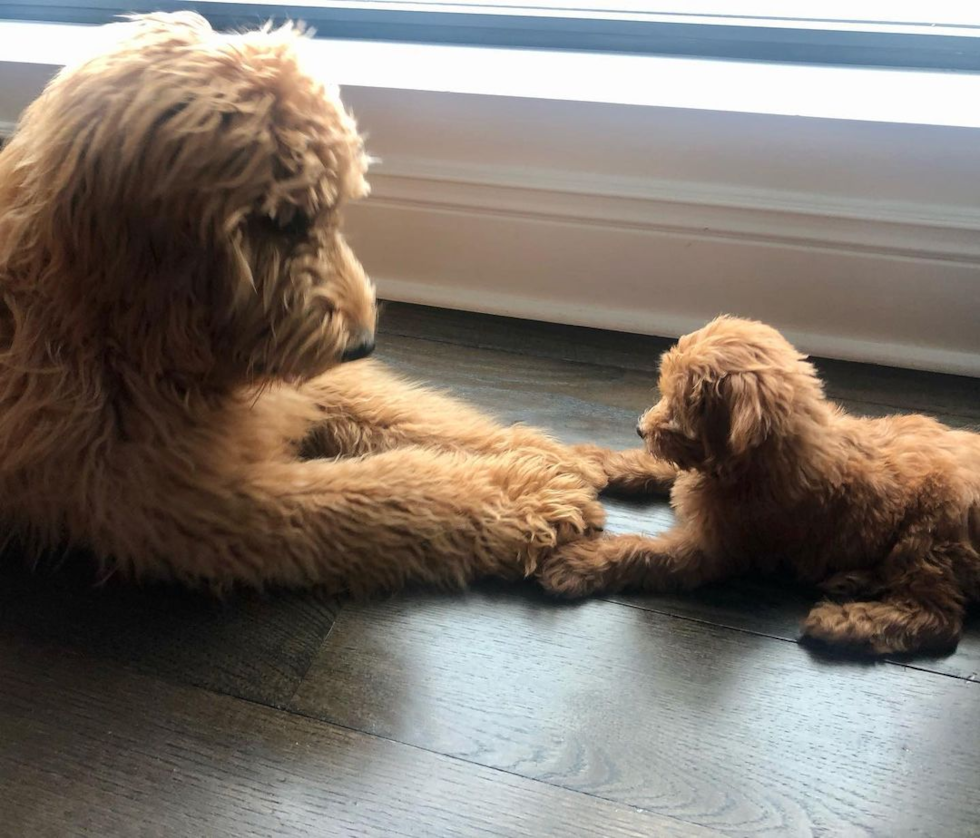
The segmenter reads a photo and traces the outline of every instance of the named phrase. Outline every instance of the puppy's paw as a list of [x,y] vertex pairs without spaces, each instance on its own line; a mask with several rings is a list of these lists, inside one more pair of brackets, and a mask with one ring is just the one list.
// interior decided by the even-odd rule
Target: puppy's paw
[[882,627],[874,612],[872,603],[849,603],[841,604],[825,602],[814,607],[802,623],[802,633],[805,640],[838,648],[842,651],[872,656],[884,655],[897,650],[890,647],[882,633]]
[[841,604],[821,603],[812,610],[803,625],[804,637],[851,652],[877,656],[926,652],[947,653],[956,648],[962,629],[962,614],[954,609],[945,610],[906,600],[903,601],[855,602]]
[[614,451],[590,444],[573,445],[570,449],[583,460],[592,463],[600,476],[600,481],[594,484],[599,490],[623,496],[668,495],[678,472],[676,466],[656,458],[643,449],[634,449]]
[[581,540],[568,544],[557,550],[547,557],[538,570],[537,578],[544,589],[553,595],[565,598],[578,598],[590,595],[602,589],[608,572],[608,567],[601,555],[599,538]]

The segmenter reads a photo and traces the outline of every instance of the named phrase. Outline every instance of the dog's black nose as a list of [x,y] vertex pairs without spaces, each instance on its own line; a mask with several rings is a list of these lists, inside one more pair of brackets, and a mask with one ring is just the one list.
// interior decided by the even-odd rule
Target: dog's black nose
[[640,423],[637,423],[636,427],[636,431],[637,435],[641,438],[644,438],[644,435],[642,427]]
[[354,361],[368,357],[375,350],[375,341],[373,337],[370,337],[347,347],[340,358],[344,362]]

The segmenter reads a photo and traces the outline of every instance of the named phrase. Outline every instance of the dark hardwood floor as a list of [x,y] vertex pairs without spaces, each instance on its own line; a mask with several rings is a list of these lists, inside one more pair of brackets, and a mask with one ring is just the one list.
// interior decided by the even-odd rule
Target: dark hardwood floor
[[[311,595],[239,595],[222,602],[168,588],[95,587],[70,558],[32,574],[8,561],[0,572],[0,836],[553,836],[980,835],[980,621],[973,619],[958,650],[949,656],[868,663],[815,655],[796,643],[798,623],[816,597],[812,591],[770,580],[744,580],[683,596],[616,596],[572,604],[551,602],[531,586],[484,585],[459,596],[417,591],[357,605]],[[379,355],[407,375],[434,382],[507,420],[542,425],[566,440],[633,446],[635,417],[653,400],[654,369],[666,341],[390,304],[383,316]],[[858,414],[927,411],[958,427],[980,424],[980,381],[827,361],[819,363],[833,397]],[[608,501],[611,530],[658,532],[672,520],[666,502]]]

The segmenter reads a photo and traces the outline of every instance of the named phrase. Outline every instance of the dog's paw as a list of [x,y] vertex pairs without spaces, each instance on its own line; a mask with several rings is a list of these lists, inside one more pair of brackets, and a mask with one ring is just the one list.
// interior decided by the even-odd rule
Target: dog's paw
[[507,454],[523,458],[539,458],[548,467],[574,476],[596,490],[602,490],[608,482],[602,463],[601,455],[605,450],[593,445],[565,445],[544,435],[540,431],[517,424],[500,431],[492,440],[487,454]]
[[585,535],[601,532],[605,524],[606,514],[594,488],[575,475],[562,474],[556,476],[542,489],[523,498],[531,517],[539,517],[554,529],[556,536],[555,545],[559,546],[578,539]]
[[597,491],[579,476],[566,470],[559,463],[550,463],[536,456],[509,456],[495,472],[505,496],[503,517],[525,531],[529,544],[530,569],[533,570],[538,558],[567,543],[601,531],[605,523],[605,511],[598,499]]
[[802,625],[804,638],[853,653],[877,656],[928,652],[933,653],[947,653],[956,648],[962,629],[962,615],[921,604],[917,605],[908,602],[868,601],[839,604],[827,602],[819,604],[810,613]]

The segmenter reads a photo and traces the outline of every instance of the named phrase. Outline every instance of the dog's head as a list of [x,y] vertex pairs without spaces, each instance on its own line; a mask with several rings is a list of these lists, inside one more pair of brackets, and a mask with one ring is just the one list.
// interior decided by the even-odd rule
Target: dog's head
[[774,329],[760,323],[722,316],[695,333],[684,336],[662,358],[659,384],[661,400],[641,417],[637,429],[652,453],[685,469],[712,471],[734,468],[769,441],[792,437],[798,420],[813,413],[822,403],[822,389],[812,366]]
[[373,287],[340,233],[340,212],[346,201],[367,195],[367,159],[355,124],[334,90],[305,70],[297,52],[302,33],[292,27],[230,35],[216,33],[200,16],[182,13],[142,16],[120,26],[121,40],[98,57],[62,73],[27,113],[12,143],[20,198],[34,214],[33,229],[20,237],[48,263],[36,278],[65,310],[60,316],[76,331],[102,330],[111,349],[123,359],[138,360],[144,372],[242,382],[307,379],[339,362],[367,355],[374,343],[375,304]]

